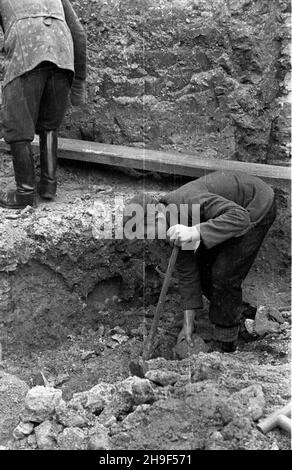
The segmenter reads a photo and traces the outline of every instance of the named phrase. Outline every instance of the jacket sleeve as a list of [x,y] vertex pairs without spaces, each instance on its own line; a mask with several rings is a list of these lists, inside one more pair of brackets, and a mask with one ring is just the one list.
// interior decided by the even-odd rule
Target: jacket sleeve
[[207,248],[211,248],[233,237],[239,237],[248,231],[251,226],[250,216],[247,210],[233,202],[215,194],[208,193],[200,197],[201,217],[205,220],[196,227],[200,230],[200,237]]
[[63,7],[66,21],[71,32],[72,37],[74,45],[74,62],[75,74],[74,79],[84,81],[86,78],[86,66],[87,62],[86,53],[86,34],[69,0],[62,0]]

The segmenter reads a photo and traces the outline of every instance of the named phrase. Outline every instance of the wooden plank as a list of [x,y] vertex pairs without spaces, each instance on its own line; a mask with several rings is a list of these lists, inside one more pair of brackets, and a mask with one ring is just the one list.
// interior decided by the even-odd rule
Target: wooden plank
[[[199,177],[211,171],[221,170],[242,171],[266,179],[272,179],[291,180],[291,171],[290,167],[252,163],[218,159],[204,159],[195,155],[186,154],[171,152],[166,152],[130,147],[105,144],[80,140],[68,139],[59,138],[59,157],[67,159],[74,160],[97,163],[111,166],[132,168],[137,169],[179,175],[186,175],[192,177]],[[2,139],[0,142],[0,149],[6,149],[7,146]],[[38,147],[38,138],[33,141],[33,147]]]

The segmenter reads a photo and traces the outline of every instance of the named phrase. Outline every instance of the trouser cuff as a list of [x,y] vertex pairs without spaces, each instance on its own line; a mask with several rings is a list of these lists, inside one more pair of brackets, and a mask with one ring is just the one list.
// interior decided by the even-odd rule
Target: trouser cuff
[[213,339],[217,341],[228,342],[232,342],[237,340],[239,332],[240,326],[238,325],[231,327],[223,327],[216,325],[215,326],[215,327],[213,335]]
[[201,297],[197,298],[194,298],[190,300],[186,301],[183,302],[183,309],[185,310],[198,309],[202,309],[203,307],[203,303]]

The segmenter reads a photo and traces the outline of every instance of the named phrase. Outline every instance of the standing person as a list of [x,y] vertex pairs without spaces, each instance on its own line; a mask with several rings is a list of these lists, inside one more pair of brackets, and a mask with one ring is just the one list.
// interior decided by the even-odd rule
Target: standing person
[[86,58],[86,34],[71,5],[69,0],[0,0],[0,23],[4,32],[5,72],[3,87],[3,121],[4,139],[10,145],[15,175],[16,189],[5,192],[0,190],[0,206],[10,209],[23,208],[27,205],[35,206],[36,196],[36,187],[34,161],[31,146],[35,133],[40,135],[40,159],[41,175],[38,189],[41,197],[50,201],[55,197],[57,188],[57,147],[58,131],[65,113],[71,89],[71,102],[73,106],[81,105],[85,100]]
[[[180,249],[176,266],[178,274],[180,291],[184,315],[183,327],[177,341],[186,340],[190,345],[196,316],[202,305],[202,293],[210,300],[209,311],[209,319],[214,326],[213,347],[226,352],[233,352],[237,347],[241,318],[254,318],[256,309],[242,301],[242,284],[252,266],[263,241],[276,216],[276,207],[273,189],[260,179],[244,173],[227,171],[211,173],[187,184],[163,196],[158,200],[146,193],[134,197],[128,204],[137,204],[143,207],[144,218],[138,223],[147,226],[147,205],[156,203],[157,211],[155,225],[155,234],[163,232],[163,223],[168,230],[167,234],[171,242],[181,246],[192,243],[198,246],[197,250]],[[176,207],[178,216],[174,224],[170,211],[165,210],[171,207]],[[178,218],[182,215],[186,216],[183,222],[178,223]]]

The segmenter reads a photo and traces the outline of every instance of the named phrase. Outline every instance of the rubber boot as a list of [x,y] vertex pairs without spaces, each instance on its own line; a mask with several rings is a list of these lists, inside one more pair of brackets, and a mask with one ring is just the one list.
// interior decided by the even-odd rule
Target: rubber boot
[[58,135],[56,130],[52,131],[42,131],[40,134],[40,162],[41,174],[39,186],[39,193],[41,197],[45,199],[52,200],[56,196],[57,184],[56,174],[57,170],[57,155],[58,139]]
[[20,209],[24,208],[28,205],[35,206],[36,202],[35,181],[35,174],[34,161],[30,142],[26,141],[21,141],[10,144],[13,161],[16,185],[16,190],[11,190],[7,192],[0,191],[0,206],[9,209]]

